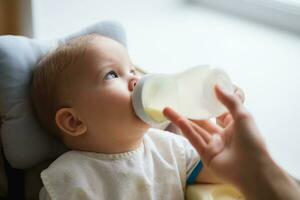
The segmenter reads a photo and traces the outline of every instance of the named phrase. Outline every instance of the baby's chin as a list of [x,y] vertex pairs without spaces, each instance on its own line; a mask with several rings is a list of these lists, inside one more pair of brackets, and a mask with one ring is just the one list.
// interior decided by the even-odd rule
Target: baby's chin
[[146,123],[137,116],[134,111],[132,113],[133,123],[138,127],[150,128],[150,125]]
[[132,117],[134,125],[135,124],[137,125],[135,126],[141,127],[150,128],[150,125],[149,125],[139,118],[136,114],[132,105],[131,103],[130,106],[130,110]]
[[134,121],[140,125],[141,125],[148,126],[146,125],[150,126],[142,120],[133,112],[133,115]]

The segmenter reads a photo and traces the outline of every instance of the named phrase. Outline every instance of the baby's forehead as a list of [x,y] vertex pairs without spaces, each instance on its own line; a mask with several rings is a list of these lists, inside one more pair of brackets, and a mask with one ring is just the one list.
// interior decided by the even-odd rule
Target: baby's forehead
[[74,41],[73,42],[68,49],[63,59],[66,65],[70,65],[66,71],[72,78],[72,79],[77,76],[80,77],[85,77],[85,75],[92,73],[93,73],[98,66],[100,68],[102,65],[102,61],[105,61],[105,54],[107,54],[107,52],[104,46],[103,45],[103,41],[101,37],[97,36],[98,37],[86,38],[80,38]]
[[58,53],[60,51],[62,51],[66,53],[66,56],[74,56],[78,57],[78,54],[81,54],[80,59],[88,50],[90,54],[92,51],[93,53],[96,49],[100,49],[103,48],[103,43],[108,39],[105,37],[100,35],[94,34],[90,34],[88,35],[82,36],[75,38],[64,44],[57,49]]
[[105,64],[108,62],[122,62],[130,60],[128,53],[125,47],[116,41],[112,39],[105,37],[97,37],[89,44],[88,45],[86,49],[86,54],[85,54],[88,59],[95,60],[100,64]]
[[[102,68],[109,65],[117,65],[121,66],[131,61],[125,47],[116,41],[112,39],[103,36],[97,35],[88,35],[75,39],[71,42],[68,55],[65,56],[70,57],[65,61],[68,62],[67,60],[74,60],[73,64],[74,64],[71,70],[77,75],[83,73],[83,74],[96,72]],[[68,44],[65,46],[69,46]]]
[[86,43],[86,49],[90,51],[90,53],[93,52],[97,52],[95,53],[106,55],[104,54],[110,53],[114,53],[119,50],[125,50],[125,49],[121,44],[114,40],[110,38],[98,35],[92,40]]

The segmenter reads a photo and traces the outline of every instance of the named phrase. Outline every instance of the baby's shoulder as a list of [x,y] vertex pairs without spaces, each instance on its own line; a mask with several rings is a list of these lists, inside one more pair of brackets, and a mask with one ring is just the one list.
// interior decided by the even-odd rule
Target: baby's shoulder
[[44,185],[52,200],[53,199],[66,199],[61,197],[68,197],[67,199],[73,199],[69,197],[79,196],[83,199],[95,199],[92,192],[90,191],[94,191],[92,187],[98,184],[100,189],[102,187],[101,176],[97,176],[99,171],[101,172],[95,163],[95,159],[92,157],[85,154],[85,152],[77,151],[69,151],[62,155],[57,159],[46,169],[41,172],[41,178]]
[[64,165],[69,164],[74,164],[74,162],[78,162],[78,159],[82,158],[84,156],[80,151],[76,151],[73,150],[69,151],[68,151],[63,154],[54,161],[50,166],[53,164],[59,165],[62,164]]
[[[66,170],[67,174],[69,172],[80,170],[75,168],[82,168],[82,161],[84,159],[84,155],[78,151],[69,151],[65,153],[64,153],[49,165],[48,168],[43,171],[45,173],[52,173],[52,171],[56,171],[54,172],[60,171],[65,172]],[[80,162],[81,164],[79,164]]]

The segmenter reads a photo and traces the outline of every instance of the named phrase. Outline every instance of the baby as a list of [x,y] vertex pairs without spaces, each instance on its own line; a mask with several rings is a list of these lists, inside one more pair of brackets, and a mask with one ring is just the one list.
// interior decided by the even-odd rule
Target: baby
[[208,182],[212,183],[220,181],[203,166],[198,153],[184,137],[172,133],[151,128],[137,117],[134,112],[131,101],[132,92],[140,77],[137,73],[127,51],[120,43],[103,36],[93,34],[76,38],[61,46],[41,60],[34,73],[31,88],[31,94],[35,112],[43,128],[63,142],[70,150],[61,156],[42,172],[41,176],[44,186],[40,193],[40,199],[158,199],[184,199],[185,185],[197,182]]

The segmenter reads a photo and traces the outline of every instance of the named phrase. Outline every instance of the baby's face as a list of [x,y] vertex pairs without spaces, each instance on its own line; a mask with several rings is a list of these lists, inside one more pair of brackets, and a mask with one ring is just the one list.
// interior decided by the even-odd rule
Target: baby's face
[[150,128],[138,118],[134,113],[131,100],[133,90],[140,77],[138,76],[126,50],[122,45],[115,41],[110,39],[101,37],[93,40],[88,46],[84,56],[78,65],[73,68],[71,78],[75,84],[74,87],[75,97],[71,105],[87,128],[87,133],[92,141],[97,140],[96,145],[101,145],[104,152],[113,146],[120,147],[141,137],[135,133]]

